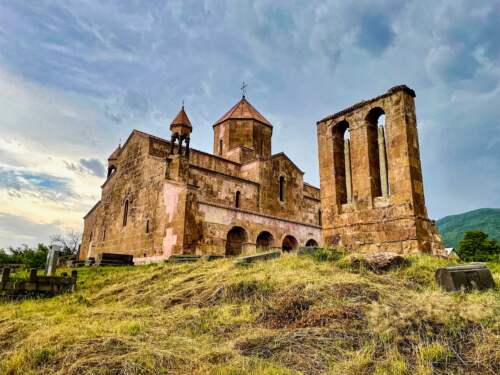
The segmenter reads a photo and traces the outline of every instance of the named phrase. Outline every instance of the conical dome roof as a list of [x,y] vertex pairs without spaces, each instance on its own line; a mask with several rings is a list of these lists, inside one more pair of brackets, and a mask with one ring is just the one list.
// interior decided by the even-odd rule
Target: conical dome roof
[[192,126],[190,121],[184,109],[183,105],[181,109],[172,122],[170,126],[170,130],[174,127],[185,127],[191,129],[192,129]]
[[251,105],[244,95],[241,100],[237,103],[225,114],[213,125],[215,126],[230,119],[239,119],[237,120],[246,119],[252,119],[270,127],[272,127],[271,123]]

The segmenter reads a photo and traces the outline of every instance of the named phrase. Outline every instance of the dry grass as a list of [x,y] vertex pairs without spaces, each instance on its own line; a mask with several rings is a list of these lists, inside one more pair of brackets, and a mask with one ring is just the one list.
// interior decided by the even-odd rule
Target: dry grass
[[[500,372],[500,294],[498,290],[465,294],[446,294],[433,285],[434,270],[448,262],[424,256],[413,257],[409,266],[378,275],[364,269],[353,270],[343,259],[320,261],[307,257],[285,256],[280,259],[254,264],[248,267],[235,267],[231,260],[182,264],[166,264],[124,268],[93,268],[79,270],[78,291],[53,298],[0,303],[0,374],[11,374],[316,374],[320,373],[337,374],[495,374]],[[500,284],[500,266],[491,264],[496,282]]]

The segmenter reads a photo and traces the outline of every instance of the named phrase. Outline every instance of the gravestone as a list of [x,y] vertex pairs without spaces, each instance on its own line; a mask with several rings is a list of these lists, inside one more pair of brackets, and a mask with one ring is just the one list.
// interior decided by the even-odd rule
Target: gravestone
[[55,245],[51,245],[47,254],[47,258],[46,262],[45,273],[46,276],[51,276],[55,275],[55,272],[58,264],[59,256],[62,255],[62,250],[60,246]]
[[463,289],[468,290],[475,289],[482,290],[490,288],[494,288],[495,284],[490,270],[483,263],[473,263],[470,264],[440,268],[436,271],[435,277],[436,281],[441,287],[447,291],[458,291]]

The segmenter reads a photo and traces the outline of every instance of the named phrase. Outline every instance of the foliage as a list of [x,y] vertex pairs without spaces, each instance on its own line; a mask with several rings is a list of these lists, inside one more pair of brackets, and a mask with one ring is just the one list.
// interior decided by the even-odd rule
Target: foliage
[[62,248],[63,252],[67,255],[75,254],[78,252],[81,239],[81,233],[73,231],[63,234],[57,234],[50,236],[51,245],[56,245]]
[[460,258],[465,261],[483,261],[481,262],[500,260],[500,244],[494,239],[489,240],[487,234],[481,231],[467,231],[463,239],[459,243],[459,248],[457,249],[457,253]]
[[9,248],[7,252],[4,249],[0,249],[0,264],[22,264],[26,268],[44,268],[46,261],[49,248],[43,244],[38,244],[37,248],[31,248],[26,245],[16,248]]
[[458,248],[459,242],[464,236],[466,231],[475,230],[480,230],[488,234],[492,238],[500,242],[500,209],[486,208],[476,210],[464,213],[458,215],[448,216],[436,221],[444,243],[446,247]]
[[[455,261],[413,254],[410,267],[396,269],[385,274],[375,274],[369,271],[357,272],[340,267],[342,261],[316,261],[313,257],[284,254],[281,258],[252,264],[244,268],[234,266],[234,260],[228,259],[182,264],[158,264],[129,267],[95,267],[78,269],[78,284],[76,292],[47,299],[0,302],[0,374],[114,374],[118,375],[177,374],[404,374],[491,374],[500,372],[500,339],[498,335],[500,300],[499,290],[459,294],[449,294],[436,287],[434,277],[435,270]],[[496,283],[500,283],[500,268],[497,263],[490,263]]]

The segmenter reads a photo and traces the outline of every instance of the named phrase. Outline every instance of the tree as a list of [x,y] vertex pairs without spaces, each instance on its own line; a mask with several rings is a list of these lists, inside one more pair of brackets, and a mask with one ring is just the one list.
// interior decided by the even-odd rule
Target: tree
[[491,261],[500,259],[500,246],[497,241],[493,239],[491,240],[488,239],[488,234],[478,230],[467,231],[463,239],[459,243],[459,247],[457,251],[458,256],[465,261]]
[[4,249],[0,249],[0,264],[22,264],[26,268],[44,268],[46,260],[48,251],[48,247],[42,244],[38,244],[37,248],[30,248],[26,245],[16,248],[9,248],[7,253]]
[[78,251],[81,239],[81,233],[73,231],[71,231],[65,234],[57,234],[50,236],[51,245],[56,245],[62,247],[65,254],[69,255],[76,254]]

